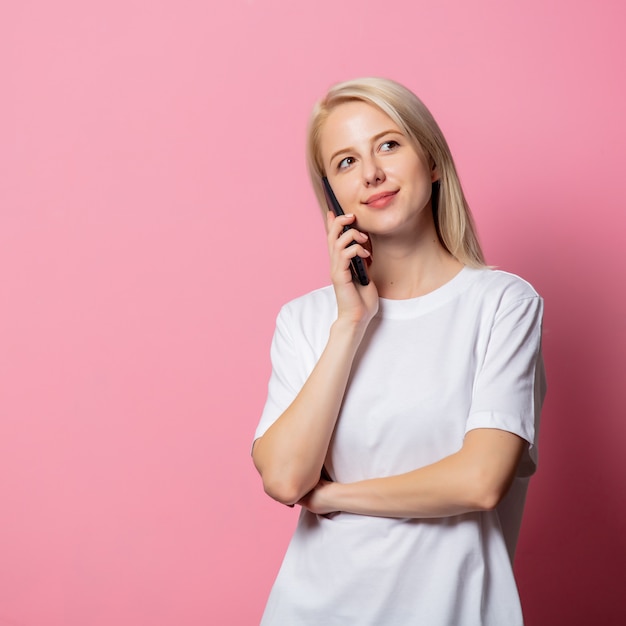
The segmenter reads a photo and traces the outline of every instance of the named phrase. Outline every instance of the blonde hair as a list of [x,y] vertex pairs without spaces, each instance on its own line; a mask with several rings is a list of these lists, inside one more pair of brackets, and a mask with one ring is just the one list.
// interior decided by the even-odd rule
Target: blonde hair
[[427,107],[409,90],[395,81],[381,78],[363,78],[340,83],[333,86],[322,100],[315,105],[309,123],[306,149],[308,170],[315,193],[322,210],[326,212],[325,197],[321,178],[326,175],[320,152],[320,137],[323,126],[331,111],[340,104],[352,101],[360,101],[375,106],[389,116],[413,143],[417,152],[423,154],[429,163],[436,166],[439,177],[438,183],[433,184],[432,206],[438,235],[444,247],[463,264],[474,267],[484,267],[485,263],[472,216],[463,192],[450,150],[442,132]]

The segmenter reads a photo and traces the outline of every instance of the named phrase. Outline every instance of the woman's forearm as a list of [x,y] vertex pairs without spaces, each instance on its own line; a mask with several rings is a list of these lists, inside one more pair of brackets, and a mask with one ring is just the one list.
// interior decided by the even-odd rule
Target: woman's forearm
[[465,444],[460,451],[430,465],[404,474],[344,484],[322,482],[299,503],[317,513],[324,514],[339,511],[365,515],[388,517],[430,518],[451,516],[479,510],[493,509],[507,492],[527,443],[512,433],[494,429],[477,429],[467,434]]
[[260,439],[255,442],[253,453],[254,462],[262,477],[265,490],[273,498],[286,504],[293,504],[317,484],[344,395],[353,360],[365,330],[363,325],[354,324],[338,319],[331,328],[328,342],[318,362],[293,402]]

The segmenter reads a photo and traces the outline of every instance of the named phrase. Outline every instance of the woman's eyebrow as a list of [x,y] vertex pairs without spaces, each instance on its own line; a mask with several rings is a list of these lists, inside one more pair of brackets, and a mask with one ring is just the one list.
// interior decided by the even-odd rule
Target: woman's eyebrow
[[[399,135],[404,136],[402,132],[396,129],[392,129],[390,130],[386,130],[376,134],[370,140],[372,143],[375,142],[384,136],[390,134],[395,134]],[[355,148],[351,147],[347,147],[339,150],[332,154],[329,160],[330,164],[338,156],[344,153],[354,152]]]

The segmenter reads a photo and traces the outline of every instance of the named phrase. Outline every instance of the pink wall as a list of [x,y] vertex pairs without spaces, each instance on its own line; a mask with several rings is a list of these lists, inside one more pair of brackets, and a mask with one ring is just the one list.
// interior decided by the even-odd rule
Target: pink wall
[[306,179],[303,156],[304,127],[312,103],[332,81],[363,75],[386,75],[408,84],[429,104],[450,140],[491,262],[529,278],[546,298],[545,347],[550,386],[542,431],[540,471],[533,484],[516,567],[529,626],[626,624],[622,587],[626,548],[624,355],[626,346],[625,239],[624,3],[564,0],[399,2],[240,0],[216,3],[199,0],[22,0],[3,4],[0,23],[0,626],[248,625],[257,623],[296,515],[264,497],[249,458],[249,445],[265,395],[274,318],[282,302],[327,281],[323,228]]

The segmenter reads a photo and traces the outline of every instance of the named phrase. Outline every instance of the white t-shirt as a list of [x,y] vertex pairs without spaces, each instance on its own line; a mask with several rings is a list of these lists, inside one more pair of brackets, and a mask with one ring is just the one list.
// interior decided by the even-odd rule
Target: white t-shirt
[[[540,351],[542,300],[528,283],[503,271],[465,268],[449,282],[425,296],[407,300],[380,300],[380,310],[371,322],[356,356],[325,465],[333,480],[344,483],[403,473],[435,462],[461,449],[465,433],[476,428],[497,428],[517,434],[530,443],[510,492],[496,510],[434,519],[399,519],[339,513],[326,518],[303,510],[273,588],[261,624],[265,626],[513,626],[523,623],[512,563],[528,481],[536,466],[536,436],[540,409],[546,388]],[[328,340],[330,326],[336,318],[336,302],[331,286],[308,294],[285,305],[279,314],[271,351],[273,367],[267,401],[254,438],[262,436],[293,400],[318,360]]]

